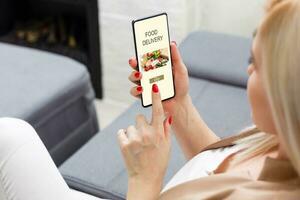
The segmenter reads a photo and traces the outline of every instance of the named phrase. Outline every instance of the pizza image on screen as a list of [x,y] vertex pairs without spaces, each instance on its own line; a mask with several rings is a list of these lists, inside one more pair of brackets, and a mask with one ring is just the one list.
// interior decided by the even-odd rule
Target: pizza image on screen
[[166,49],[161,49],[150,52],[145,54],[141,56],[141,65],[142,69],[146,72],[152,70],[165,66],[166,66],[169,61],[168,52],[168,48],[164,48]]

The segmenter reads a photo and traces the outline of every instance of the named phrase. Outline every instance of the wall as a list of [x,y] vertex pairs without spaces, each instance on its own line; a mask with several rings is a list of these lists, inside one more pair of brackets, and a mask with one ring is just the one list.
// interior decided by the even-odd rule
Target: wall
[[216,0],[187,0],[188,10],[193,12],[187,12],[187,18],[191,19],[190,23],[187,28],[188,30],[203,29],[212,31],[216,32],[220,32],[248,37],[251,37],[253,31],[257,26],[260,20],[263,15],[263,10],[266,0]]

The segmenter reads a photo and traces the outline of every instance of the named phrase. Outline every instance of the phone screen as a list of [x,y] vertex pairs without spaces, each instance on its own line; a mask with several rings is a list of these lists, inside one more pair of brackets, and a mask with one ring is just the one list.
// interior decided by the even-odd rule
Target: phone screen
[[152,105],[152,98],[151,94],[152,90],[152,85],[157,84],[159,88],[162,100],[166,100],[172,98],[175,94],[173,78],[172,65],[170,47],[170,43],[168,25],[168,20],[166,12],[161,14],[133,21],[132,23],[134,35],[135,46],[137,62],[138,62],[138,70],[142,73],[141,86],[143,87],[142,98],[142,105],[145,107]]

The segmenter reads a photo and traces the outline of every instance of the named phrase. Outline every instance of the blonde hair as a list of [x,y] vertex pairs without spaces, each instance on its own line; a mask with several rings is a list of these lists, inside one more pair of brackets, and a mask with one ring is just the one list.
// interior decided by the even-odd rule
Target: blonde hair
[[[273,118],[275,122],[278,133],[278,137],[282,140],[284,148],[296,171],[300,174],[300,84],[299,80],[300,76],[300,0],[270,0],[266,8],[267,12],[258,32],[262,48],[263,63],[262,63],[264,88],[266,88],[268,99],[270,103]],[[252,131],[256,130],[256,134],[236,142],[239,143],[249,143],[249,148],[244,152],[240,154],[238,159],[241,160],[263,153],[278,145],[277,137],[270,134],[261,133],[257,128],[252,128]]]

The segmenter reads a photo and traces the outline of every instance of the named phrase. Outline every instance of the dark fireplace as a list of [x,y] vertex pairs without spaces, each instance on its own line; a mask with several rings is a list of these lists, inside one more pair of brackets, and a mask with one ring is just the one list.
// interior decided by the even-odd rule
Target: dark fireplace
[[97,98],[102,98],[103,94],[102,89],[101,62],[100,57],[100,49],[98,11],[98,0],[0,0],[0,42],[4,42],[24,46],[43,50],[67,56],[76,60],[86,65],[91,76],[92,82]]

